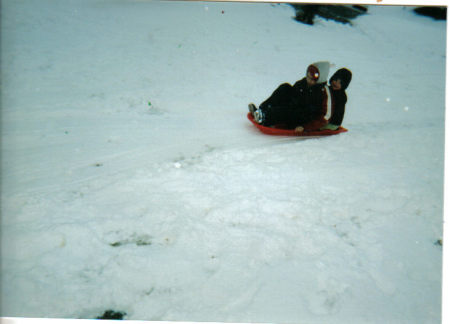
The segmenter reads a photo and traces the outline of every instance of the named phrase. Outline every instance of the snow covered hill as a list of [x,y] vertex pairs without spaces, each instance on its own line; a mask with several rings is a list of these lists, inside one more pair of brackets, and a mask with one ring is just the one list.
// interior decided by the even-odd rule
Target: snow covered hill
[[[442,224],[444,147],[446,23],[415,15],[409,7],[369,7],[369,14],[356,18],[354,27],[320,19],[313,27],[293,21],[294,10],[287,4],[135,1],[127,0],[2,1],[1,24],[1,148],[1,316],[96,318],[109,309],[126,313],[126,319],[138,320],[341,323],[439,323],[441,308]],[[349,67],[353,73],[344,125],[350,132],[329,138],[307,139],[263,136],[245,119],[248,102],[261,103],[281,82],[294,82],[303,77],[307,64],[324,59],[334,63],[331,73],[341,67]]]

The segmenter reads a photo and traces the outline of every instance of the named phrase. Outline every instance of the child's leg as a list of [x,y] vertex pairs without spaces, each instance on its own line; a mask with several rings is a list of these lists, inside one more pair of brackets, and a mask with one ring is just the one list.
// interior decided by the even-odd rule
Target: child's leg
[[264,109],[265,107],[272,106],[278,106],[287,105],[289,102],[291,98],[293,90],[293,88],[290,84],[286,83],[284,83],[277,88],[268,99],[267,99],[258,107]]
[[311,112],[309,108],[307,107],[292,107],[292,108],[286,111],[287,126],[290,128],[294,128],[309,122],[312,120]]
[[270,97],[261,104],[259,108],[263,116],[261,123],[262,125],[269,126],[277,124],[282,124],[288,122],[290,108],[289,105],[293,91],[293,87],[289,83],[284,83],[277,88]]

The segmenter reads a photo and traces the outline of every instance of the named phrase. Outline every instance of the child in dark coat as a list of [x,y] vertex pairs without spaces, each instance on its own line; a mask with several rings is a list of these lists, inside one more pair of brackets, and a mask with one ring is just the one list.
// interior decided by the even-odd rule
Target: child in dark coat
[[[329,86],[326,86],[328,101],[327,105],[315,116],[313,120],[308,123],[304,124],[302,128],[306,131],[321,130],[337,130],[342,123],[345,111],[345,107],[347,100],[346,90],[351,80],[352,76],[351,71],[345,68],[341,68],[329,79]],[[302,131],[299,127],[298,131]]]
[[286,127],[291,128],[311,122],[322,111],[326,108],[326,102],[327,96],[324,87],[328,76],[329,66],[329,62],[316,62],[307,67],[306,77],[296,82],[293,86],[288,83],[285,83],[279,86],[268,99],[263,102],[258,108],[253,104],[249,104],[249,109],[257,123],[266,126],[283,125]]

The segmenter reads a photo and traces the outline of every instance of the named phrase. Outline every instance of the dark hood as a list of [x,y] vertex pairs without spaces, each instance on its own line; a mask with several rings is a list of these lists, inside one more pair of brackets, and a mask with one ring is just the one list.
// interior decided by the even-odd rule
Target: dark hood
[[333,80],[339,79],[341,80],[341,84],[342,90],[345,90],[348,86],[352,78],[352,74],[351,71],[345,68],[341,68],[333,74],[333,76],[329,79],[330,85]]

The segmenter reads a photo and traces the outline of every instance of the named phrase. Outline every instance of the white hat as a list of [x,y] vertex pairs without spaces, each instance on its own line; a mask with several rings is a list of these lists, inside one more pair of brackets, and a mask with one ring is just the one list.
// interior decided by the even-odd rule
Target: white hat
[[327,82],[330,67],[330,63],[326,61],[321,61],[312,64],[308,66],[307,71],[307,73],[310,72],[318,83],[322,83]]

